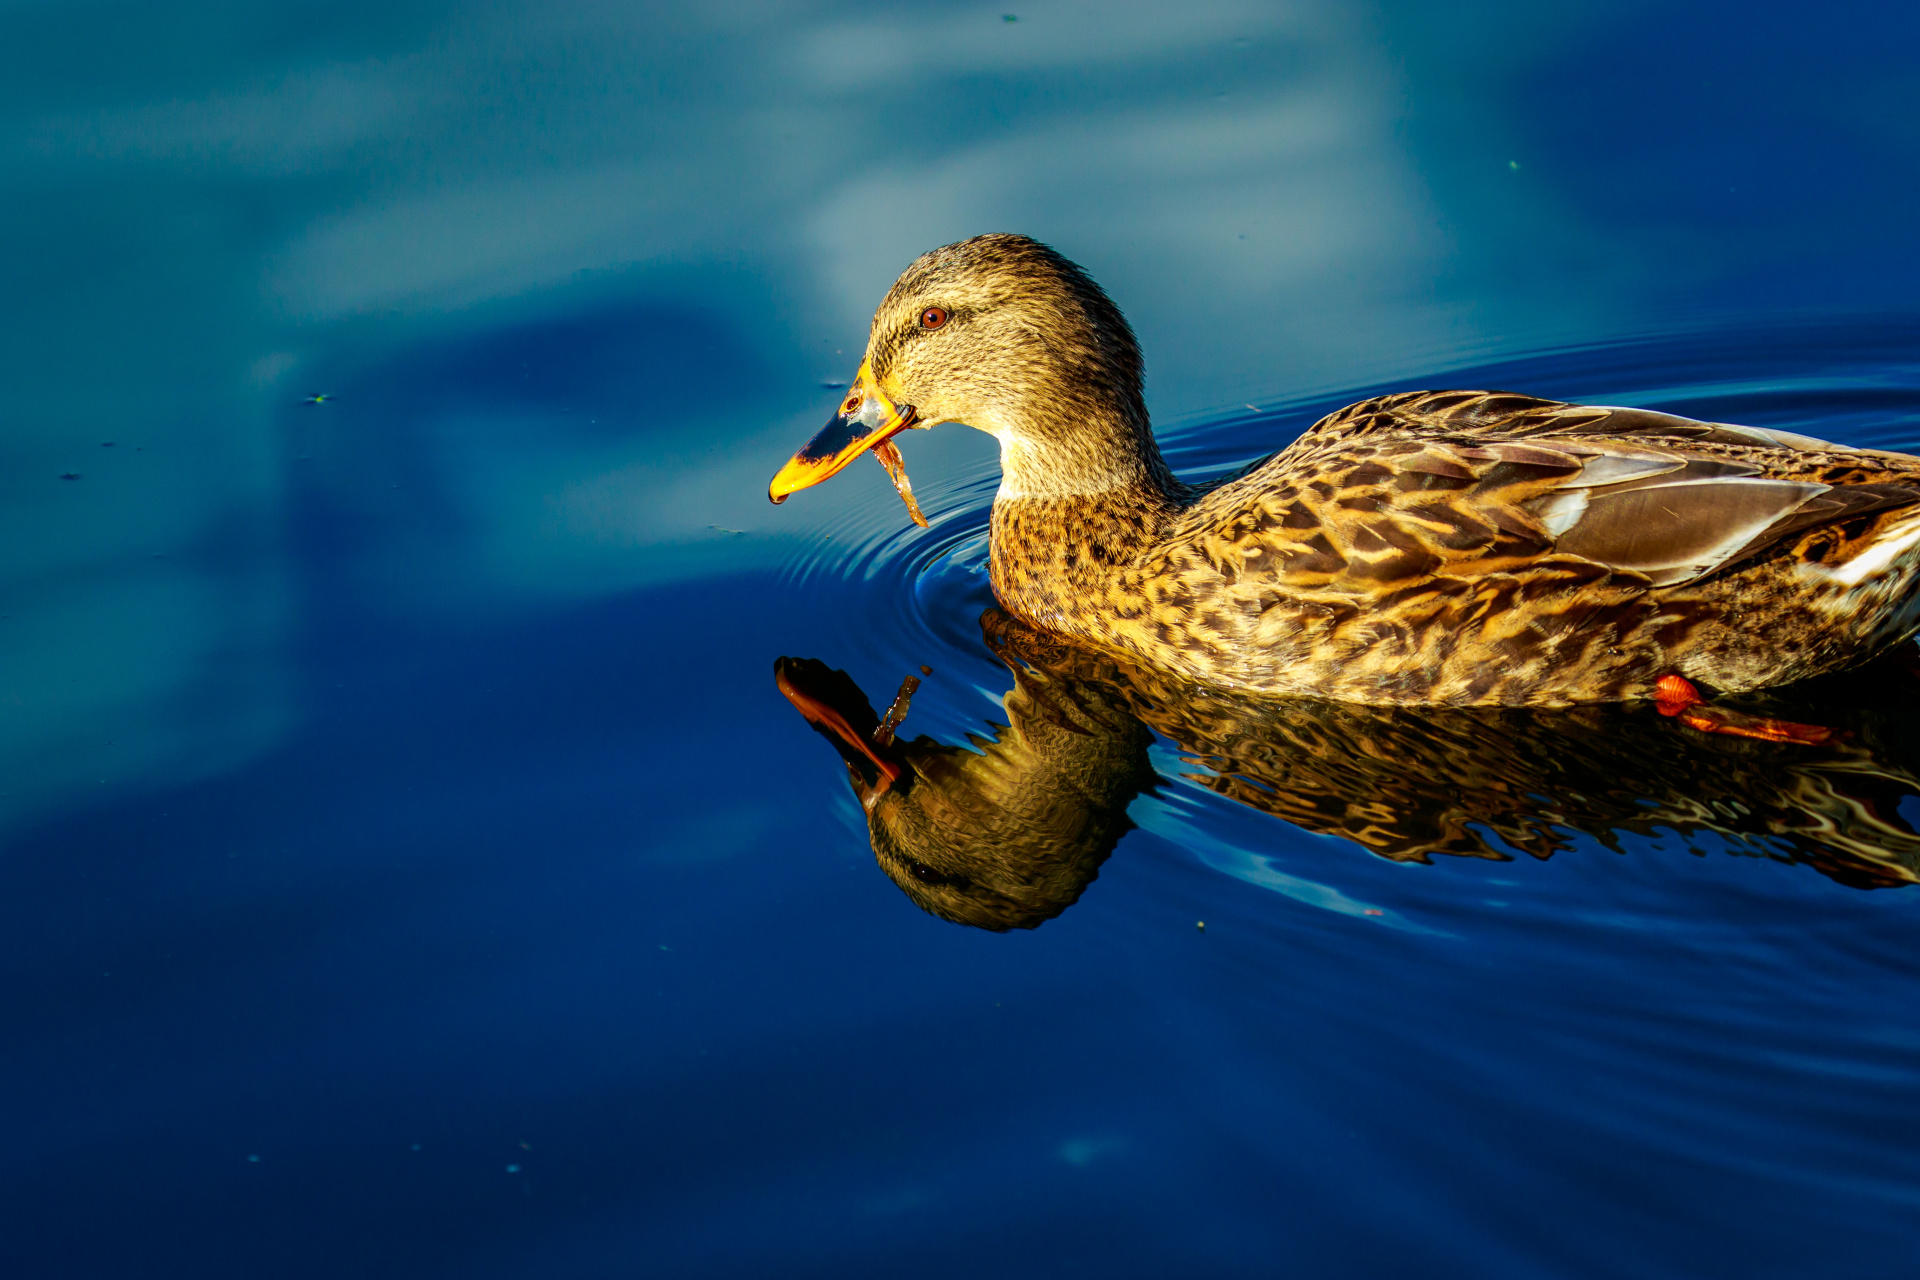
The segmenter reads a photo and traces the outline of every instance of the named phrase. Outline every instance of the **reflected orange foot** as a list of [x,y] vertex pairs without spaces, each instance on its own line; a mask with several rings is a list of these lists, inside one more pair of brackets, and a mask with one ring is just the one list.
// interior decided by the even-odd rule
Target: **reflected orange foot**
[[1752,715],[1712,705],[1705,700],[1694,685],[1681,676],[1669,674],[1656,683],[1656,707],[1663,716],[1676,717],[1687,726],[1701,732],[1725,734],[1767,741],[1818,745],[1834,740],[1837,731],[1827,727]]

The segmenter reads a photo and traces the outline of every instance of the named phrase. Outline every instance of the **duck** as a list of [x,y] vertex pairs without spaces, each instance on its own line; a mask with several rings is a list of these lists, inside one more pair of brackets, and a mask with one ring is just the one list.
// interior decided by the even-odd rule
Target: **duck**
[[773,476],[768,496],[778,504],[872,452],[891,473],[915,521],[924,524],[894,439],[904,431],[960,422],[997,439],[1002,475],[989,518],[990,583],[1000,606],[1021,621],[1075,642],[1212,687],[1376,705],[1547,706],[1653,698],[1674,709],[1858,666],[1920,631],[1920,458],[1782,431],[1703,421],[1643,408],[1575,404],[1494,389],[1425,391],[1374,396],[1327,415],[1278,452],[1231,474],[1194,481],[1174,476],[1155,440],[1144,398],[1142,352],[1122,311],[1081,267],[1031,237],[996,232],[933,249],[909,264],[880,301],[858,371],[834,417]]
[[1550,708],[1381,707],[1311,698],[1275,698],[1201,686],[1070,643],[991,608],[979,620],[986,648],[1013,676],[994,722],[959,744],[897,734],[917,679],[910,678],[884,720],[849,674],[814,658],[780,657],[774,665],[777,689],[842,758],[878,866],[910,900],[935,917],[995,932],[1036,928],[1076,904],[1132,826],[1128,807],[1140,795],[1167,787],[1148,752],[1157,739],[1177,750],[1182,778],[1219,796],[1384,860],[1431,865],[1436,857],[1542,861],[1598,845],[1623,853],[1622,837],[1679,842],[1691,852],[1720,845],[1745,860],[1804,865],[1847,887],[1872,890],[1920,885],[1920,838],[1900,816],[1901,801],[1920,792],[1920,683],[1869,669],[1742,701],[1751,707],[1790,714],[1823,714],[1846,730],[1821,752],[1734,736],[1697,741],[1672,734],[1651,706],[1629,703]]

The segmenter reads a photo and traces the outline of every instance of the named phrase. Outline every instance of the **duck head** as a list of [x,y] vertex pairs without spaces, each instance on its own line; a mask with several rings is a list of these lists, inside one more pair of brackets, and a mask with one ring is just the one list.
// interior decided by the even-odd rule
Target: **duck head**
[[1099,493],[1119,485],[1171,482],[1152,440],[1143,394],[1139,347],[1122,313],[1083,270],[1046,246],[1021,235],[991,233],[923,254],[896,280],[874,315],[864,359],[835,417],[777,473],[768,490],[773,503],[827,479],[865,452],[875,452],[902,486],[905,478],[890,440],[904,430],[957,421],[987,432],[1001,442],[1004,497]]

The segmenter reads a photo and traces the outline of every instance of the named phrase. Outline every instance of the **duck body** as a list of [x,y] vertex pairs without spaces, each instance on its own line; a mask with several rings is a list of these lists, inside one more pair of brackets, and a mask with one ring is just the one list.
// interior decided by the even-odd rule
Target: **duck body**
[[1141,395],[1139,354],[1120,311],[1071,263],[1023,236],[986,236],[931,252],[907,270],[882,304],[850,405],[902,427],[963,420],[1000,438],[1004,479],[992,509],[991,580],[1003,608],[1032,625],[1190,679],[1237,690],[1378,704],[1553,705],[1650,697],[1669,673],[1727,693],[1778,685],[1857,665],[1920,630],[1920,458],[1637,409],[1582,406],[1494,391],[1417,392],[1370,399],[1327,416],[1280,453],[1228,478],[1192,486],[1174,478],[1155,446]]
[[1324,419],[1281,454],[1221,483],[1151,502],[1110,495],[1044,499],[1002,495],[992,509],[991,574],[1000,602],[1025,621],[1209,684],[1377,704],[1550,705],[1653,697],[1656,681],[1672,672],[1727,693],[1779,685],[1858,664],[1912,634],[1920,620],[1920,460],[1639,410],[1586,407],[1493,392],[1425,392],[1364,401]]

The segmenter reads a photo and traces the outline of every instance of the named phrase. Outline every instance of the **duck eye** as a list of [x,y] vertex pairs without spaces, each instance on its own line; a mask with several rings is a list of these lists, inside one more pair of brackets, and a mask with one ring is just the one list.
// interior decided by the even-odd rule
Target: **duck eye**
[[920,324],[925,329],[936,329],[944,325],[950,317],[946,309],[936,306],[927,308],[920,314]]

